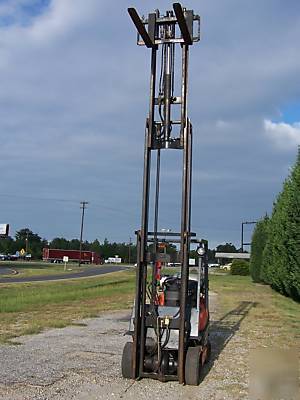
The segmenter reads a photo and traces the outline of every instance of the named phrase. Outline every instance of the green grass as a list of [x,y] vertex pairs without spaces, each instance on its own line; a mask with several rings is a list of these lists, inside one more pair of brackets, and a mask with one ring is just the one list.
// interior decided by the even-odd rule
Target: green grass
[[[89,267],[90,266],[81,266],[79,267],[77,263],[68,263],[66,272],[64,269],[64,264],[47,263],[40,261],[31,262],[13,261],[0,261],[0,267],[7,267],[16,270],[18,274],[17,276],[20,277],[45,276],[60,274],[67,274],[75,272],[80,272]],[[0,275],[0,277],[10,277],[13,275],[9,274],[10,275]]]
[[134,281],[135,283],[134,271],[123,271],[121,272],[107,274],[97,278],[81,279],[59,282],[52,282],[17,284],[4,284],[0,285],[0,342],[6,342],[10,339],[21,335],[35,333],[39,332],[45,328],[54,327],[61,327],[74,323],[74,321],[87,317],[95,317],[102,311],[112,309],[120,309],[128,307],[132,305],[134,290]]
[[[135,285],[135,272],[133,269],[104,275],[98,277],[64,281],[17,284],[0,284],[0,342],[9,342],[20,335],[37,333],[46,328],[59,328],[76,323],[84,318],[98,316],[101,311],[130,308],[133,302]],[[251,303],[251,308],[241,323],[241,328],[251,344],[255,343],[266,344],[271,340],[280,346],[285,345],[289,346],[299,342],[300,323],[299,316],[299,304],[273,291],[267,286],[252,283],[249,277],[234,276],[225,274],[220,276],[216,275],[210,275],[210,289],[217,294],[217,311],[214,317],[221,319],[223,315],[229,314],[228,324],[232,324],[239,315],[234,312],[242,302]],[[169,273],[175,272],[168,269]]]
[[9,286],[2,288],[0,296],[0,313],[18,312],[25,311],[30,311],[34,310],[38,307],[43,307],[44,305],[57,304],[68,302],[92,299],[99,296],[110,296],[116,291],[121,294],[127,291],[130,281],[128,278],[115,278],[111,279],[103,279],[101,282],[89,281],[74,282],[74,281],[57,284],[43,284],[43,287],[39,287],[31,284],[25,285],[21,288],[19,286],[9,287]]
[[292,347],[297,344],[300,345],[300,304],[289,298],[285,297],[274,291],[268,285],[254,284],[249,276],[241,276],[223,275],[225,276],[210,275],[210,287],[214,292],[218,293],[218,316],[221,316],[236,309],[242,303],[248,302],[251,308],[243,322],[245,330],[245,334],[249,339],[252,345],[255,345],[256,341],[263,345],[268,345],[272,340],[272,345]]
[[0,268],[3,267],[15,268],[20,269],[44,269],[53,267],[57,267],[58,265],[63,266],[62,264],[55,264],[39,260],[37,261],[0,261]]
[[133,289],[133,284],[132,273],[127,273],[108,274],[102,277],[93,279],[85,279],[51,283],[48,282],[40,283],[13,284],[1,285],[0,300],[0,313],[4,313],[26,311],[31,311],[43,306],[53,304],[59,304],[68,302],[93,299],[100,296],[103,297],[110,296],[117,292],[121,294]]

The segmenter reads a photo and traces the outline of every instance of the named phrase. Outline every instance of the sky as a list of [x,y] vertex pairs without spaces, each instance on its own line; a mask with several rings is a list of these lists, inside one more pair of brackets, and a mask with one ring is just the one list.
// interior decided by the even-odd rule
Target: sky
[[[0,223],[10,223],[12,236],[16,230],[27,227],[48,240],[55,237],[78,238],[80,231],[80,201],[88,201],[83,238],[128,242],[140,225],[143,164],[144,128],[148,110],[150,53],[148,49],[136,46],[136,34],[126,8],[134,5],[142,16],[158,8],[162,12],[173,8],[171,2],[163,0],[149,2],[136,0],[117,2],[102,0],[0,0],[0,161],[1,171],[0,194]],[[300,2],[296,0],[270,0],[245,2],[241,0],[203,1],[189,0],[182,4],[201,16],[201,41],[192,46],[190,53],[189,111],[194,130],[192,229],[199,237],[209,239],[211,249],[220,243],[231,242],[240,247],[241,222],[256,220],[271,212],[273,203],[295,160],[300,139]],[[180,185],[181,169],[180,152],[164,151],[162,155],[162,182],[159,229],[177,230],[179,226],[181,193]],[[252,227],[245,228],[245,241],[250,239]]]

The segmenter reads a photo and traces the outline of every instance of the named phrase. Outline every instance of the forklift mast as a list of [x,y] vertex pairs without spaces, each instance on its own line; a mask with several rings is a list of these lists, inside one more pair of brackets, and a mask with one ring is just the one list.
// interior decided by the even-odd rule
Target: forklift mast
[[[158,10],[149,14],[147,18],[140,18],[135,8],[129,8],[128,12],[137,30],[137,44],[149,48],[151,53],[150,103],[145,132],[144,163],[141,229],[137,231],[137,258],[136,293],[134,311],[134,325],[132,355],[132,378],[140,378],[146,376],[145,367],[145,355],[147,322],[147,307],[152,307],[153,313],[157,312],[157,272],[163,259],[158,247],[162,237],[167,238],[173,243],[177,243],[180,249],[180,284],[178,330],[179,332],[177,378],[181,384],[185,382],[185,360],[188,343],[188,313],[187,306],[189,278],[189,256],[191,243],[201,243],[195,239],[196,234],[191,232],[191,194],[192,172],[192,125],[187,112],[188,82],[188,66],[189,50],[192,45],[200,40],[200,17],[194,14],[193,10],[187,10],[178,3],[173,3],[173,10],[168,11],[162,16]],[[158,214],[160,183],[160,159],[162,150],[178,150],[183,151],[182,180],[181,219],[181,232],[158,232]],[[153,231],[149,231],[149,210],[150,198],[153,194],[154,204]],[[155,152],[156,170],[155,183],[151,184],[151,155]],[[179,55],[182,60],[176,63],[174,57]],[[148,271],[147,264],[152,261],[152,269]],[[149,248],[150,244],[152,250],[149,258]]]

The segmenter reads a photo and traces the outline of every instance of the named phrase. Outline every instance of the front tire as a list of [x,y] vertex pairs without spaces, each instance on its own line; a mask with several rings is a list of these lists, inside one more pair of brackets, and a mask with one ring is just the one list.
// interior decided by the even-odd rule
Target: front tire
[[201,348],[197,346],[195,347],[189,347],[186,354],[185,369],[185,383],[188,385],[198,386],[200,382],[200,375],[202,363],[201,362]]
[[132,357],[132,353],[133,343],[131,342],[127,342],[124,347],[122,357],[121,369],[122,371],[122,376],[127,379],[133,379]]

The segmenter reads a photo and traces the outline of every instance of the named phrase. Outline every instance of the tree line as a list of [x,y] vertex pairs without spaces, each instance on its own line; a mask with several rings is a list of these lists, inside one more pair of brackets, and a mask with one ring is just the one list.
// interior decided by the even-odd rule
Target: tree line
[[266,216],[260,220],[257,224],[252,237],[252,241],[250,265],[250,270],[253,281],[268,284],[275,290],[296,300],[300,301],[300,146],[299,148],[297,160],[284,184],[282,190],[277,197],[274,203],[271,216]]
[[[69,240],[62,237],[57,237],[50,241],[48,241],[26,227],[17,231],[14,238],[10,237],[2,238],[0,240],[0,254],[14,254],[22,249],[32,256],[32,259],[42,259],[42,250],[45,246],[54,249],[79,250],[80,246],[80,241],[77,239],[73,239]],[[102,244],[97,238],[93,242],[83,241],[82,246],[82,250],[94,251],[104,259],[118,255],[126,264],[127,262],[136,263],[137,251],[135,243],[115,242],[110,242],[105,238]],[[218,245],[215,249],[208,249],[208,258],[209,262],[216,263],[215,254],[216,251],[227,252],[235,252],[240,251],[231,243]],[[178,262],[179,257],[177,247],[172,244],[167,244],[166,249],[166,253],[170,255],[170,262]],[[190,256],[192,258],[197,258],[197,255],[195,251],[191,251]],[[148,251],[152,251],[150,247]]]
[[[22,230],[17,231],[14,238],[10,237],[1,238],[0,243],[0,254],[15,254],[23,249],[32,256],[32,259],[42,259],[42,252],[43,248],[48,247],[54,249],[79,250],[80,246],[80,242],[79,239],[73,239],[69,240],[62,237],[57,237],[50,241],[49,242],[27,228],[20,229]],[[90,242],[86,241],[82,241],[82,250],[94,251],[104,259],[117,255],[122,258],[126,262],[135,262],[136,258],[136,246],[133,244],[112,242],[111,244],[106,238],[102,244],[96,239]]]

